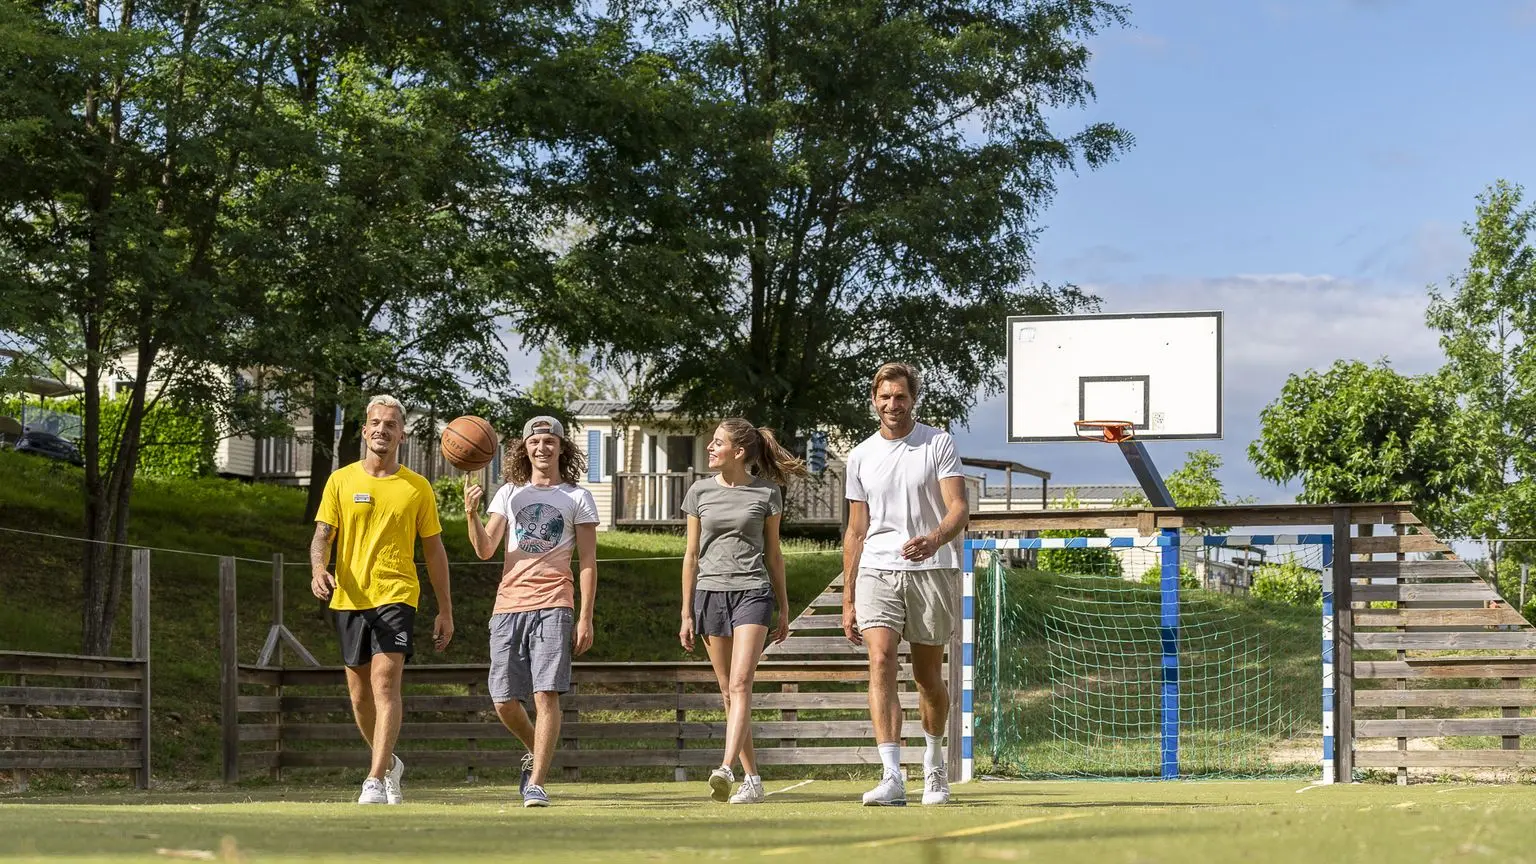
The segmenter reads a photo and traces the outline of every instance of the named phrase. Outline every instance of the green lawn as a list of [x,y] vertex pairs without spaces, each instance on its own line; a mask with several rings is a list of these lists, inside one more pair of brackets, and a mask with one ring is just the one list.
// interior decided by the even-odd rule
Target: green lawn
[[[302,520],[303,490],[212,479],[168,482],[141,477],[135,488],[129,542],[187,552],[152,552],[152,634],[155,767],[157,782],[195,781],[214,777],[218,770],[217,560],[209,555],[243,556],[238,564],[239,638],[242,661],[255,662],[271,620],[271,555],[285,555],[285,623],[323,663],[337,661],[336,639],[320,603],[310,593],[307,548],[313,525]],[[682,538],[674,535],[600,532],[594,648],[582,659],[619,661],[689,659],[677,642]],[[79,652],[80,542],[0,531],[0,649],[71,653]],[[450,556],[457,634],[446,654],[425,650],[435,606],[426,587],[418,620],[419,663],[475,663],[487,659],[488,620],[500,572],[499,563],[475,560],[463,519],[444,516],[444,537]],[[76,537],[81,534],[81,498],[78,468],[0,451],[0,527]],[[790,604],[795,612],[824,589],[841,567],[838,550],[792,540],[786,544]],[[127,590],[114,636],[116,652],[126,656],[130,643]],[[692,659],[705,660],[701,647]],[[66,786],[72,777],[53,778]]]
[[274,862],[361,860],[399,862],[481,861],[746,861],[925,862],[993,861],[1088,862],[1226,862],[1527,861],[1536,859],[1528,840],[1536,826],[1536,790],[1529,786],[1485,787],[1447,785],[1316,787],[1277,781],[1141,783],[1039,782],[961,784],[950,807],[882,809],[857,806],[863,783],[773,781],[765,805],[737,808],[710,802],[704,784],[550,785],[555,807],[528,811],[514,804],[515,790],[500,786],[414,787],[407,777],[407,804],[399,808],[361,808],[347,800],[353,789],[269,789],[211,794],[108,794],[0,799],[0,859],[57,862],[207,860]]

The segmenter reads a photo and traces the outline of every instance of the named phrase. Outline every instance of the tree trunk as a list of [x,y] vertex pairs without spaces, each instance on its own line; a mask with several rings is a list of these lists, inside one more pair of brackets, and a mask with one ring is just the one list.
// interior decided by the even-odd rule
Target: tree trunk
[[[337,446],[337,464],[338,468],[360,460],[362,447],[362,434],[365,418],[365,408],[359,408],[346,410],[343,419],[340,439]],[[361,374],[354,374],[348,383],[349,405],[360,405],[363,400],[362,387],[363,383]]]
[[309,408],[311,415],[311,450],[309,484],[303,522],[312,522],[317,514],[323,494],[326,480],[331,472],[333,458],[335,454],[335,424],[336,402],[334,381],[317,378],[312,383],[311,390],[312,398]]

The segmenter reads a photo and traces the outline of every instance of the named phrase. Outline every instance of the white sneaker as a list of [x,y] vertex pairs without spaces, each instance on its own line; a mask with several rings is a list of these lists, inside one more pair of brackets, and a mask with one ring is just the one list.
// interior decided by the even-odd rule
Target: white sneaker
[[900,773],[886,771],[879,784],[872,790],[864,794],[862,801],[865,806],[906,806],[905,777]]
[[764,803],[766,796],[764,789],[760,780],[755,780],[749,775],[744,778],[735,795],[731,796],[729,800],[729,804],[751,804]]
[[388,804],[395,805],[403,803],[401,784],[405,770],[405,766],[398,756],[392,756],[393,763],[391,767],[386,773],[384,779],[385,792]]
[[925,775],[925,785],[922,802],[925,805],[939,805],[947,803],[950,798],[950,788],[947,777],[947,768],[941,765],[928,770]]
[[385,804],[389,803],[384,781],[371,777],[365,780],[357,804]]
[[731,767],[721,766],[712,771],[708,779],[708,783],[711,789],[711,798],[718,802],[726,802],[730,796],[730,787],[736,781]]

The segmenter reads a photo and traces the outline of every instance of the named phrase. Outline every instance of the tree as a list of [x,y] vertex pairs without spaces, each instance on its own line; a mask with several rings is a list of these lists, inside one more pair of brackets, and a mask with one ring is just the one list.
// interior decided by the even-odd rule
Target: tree
[[[1123,567],[1119,556],[1111,548],[1096,547],[1092,548],[1040,549],[1037,560],[1039,569],[1045,572],[1119,577],[1123,575]],[[1041,538],[1104,537],[1104,532],[1099,529],[1047,529],[1040,532]],[[1063,493],[1060,509],[1077,510],[1081,505],[1075,489],[1069,488]]]
[[678,416],[699,421],[735,414],[775,427],[792,446],[811,427],[867,432],[868,377],[883,360],[912,360],[928,375],[922,411],[929,422],[962,421],[977,398],[999,386],[1006,314],[1063,312],[1092,305],[1074,288],[1029,284],[1031,243],[1060,171],[1103,165],[1130,144],[1130,135],[1104,122],[1059,136],[1046,115],[1090,101],[1085,37],[1126,20],[1123,8],[1094,0],[926,4],[843,0],[636,2],[613,4],[615,17],[593,51],[606,50],[583,124],[552,147],[543,199],[585,227],[560,262],[556,289],[522,305],[519,326],[535,340],[553,338],[612,367],[643,359],[647,372],[630,396],[640,406],[675,398]]
[[[0,297],[0,329],[14,334],[19,347],[48,365],[64,364],[83,387],[84,525],[82,650],[91,655],[108,653],[125,570],[131,496],[146,416],[162,398],[227,409],[239,404],[226,374],[234,359],[235,337],[253,317],[255,295],[242,274],[227,202],[259,167],[285,163],[294,155],[295,129],[266,96],[280,75],[273,46],[277,17],[258,6],[148,0],[111,7],[89,0],[82,3],[0,5],[0,54],[8,71],[0,80]],[[124,409],[110,428],[104,427],[104,385],[116,385],[124,394]]]
[[1374,366],[1355,361],[1337,361],[1329,370],[1290,375],[1277,399],[1261,410],[1260,438],[1248,447],[1249,458],[1261,477],[1277,483],[1301,480],[1300,501],[1311,503],[1390,501],[1414,501],[1420,516],[1438,532],[1459,531],[1458,507],[1467,489],[1477,484],[1478,470],[1473,455],[1477,448],[1451,390],[1439,376],[1403,376],[1382,360]]
[[1459,521],[1470,535],[1530,537],[1536,528],[1536,244],[1536,208],[1522,208],[1523,188],[1500,180],[1479,196],[1476,219],[1463,229],[1474,247],[1465,272],[1451,280],[1448,296],[1431,286],[1427,323],[1441,333],[1440,344],[1448,360],[1440,373],[1446,387],[1456,394],[1462,410],[1461,427],[1473,445],[1462,456],[1468,460],[1467,495]]
[[[1219,454],[1204,449],[1198,449],[1188,454],[1184,463],[1165,478],[1165,485],[1177,507],[1207,507],[1241,503],[1247,503],[1250,499],[1229,499],[1225,494],[1223,484],[1216,472],[1221,468],[1223,461]],[[1144,494],[1138,491],[1129,493],[1116,500],[1117,507],[1146,507],[1150,503]]]
[[542,351],[536,371],[536,380],[526,395],[529,401],[535,405],[564,410],[574,401],[582,399],[607,399],[616,396],[616,390],[608,380],[599,373],[595,374],[591,365],[560,345],[549,345]]

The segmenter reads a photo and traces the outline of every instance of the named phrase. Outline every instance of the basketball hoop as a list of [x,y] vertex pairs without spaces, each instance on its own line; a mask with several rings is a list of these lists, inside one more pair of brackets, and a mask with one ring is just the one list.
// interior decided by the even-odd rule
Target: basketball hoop
[[1119,443],[1133,438],[1135,424],[1130,421],[1083,420],[1073,421],[1078,437],[1087,440],[1108,443]]

